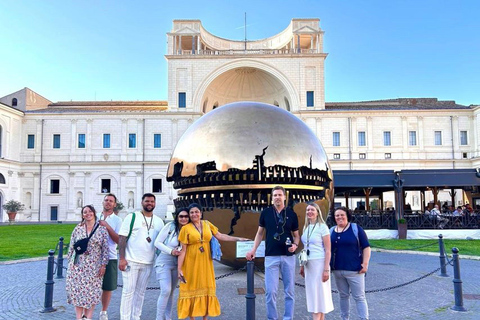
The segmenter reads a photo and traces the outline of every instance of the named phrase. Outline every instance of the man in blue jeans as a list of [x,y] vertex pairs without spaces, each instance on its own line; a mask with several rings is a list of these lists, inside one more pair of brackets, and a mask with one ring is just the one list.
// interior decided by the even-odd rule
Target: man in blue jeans
[[[246,254],[247,261],[255,258],[255,253],[262,240],[265,232],[266,233],[265,248],[265,278],[266,296],[267,318],[270,320],[277,320],[278,316],[276,304],[280,272],[283,280],[285,297],[285,310],[283,320],[289,320],[293,319],[294,309],[294,301],[295,258],[294,254],[300,240],[298,221],[298,217],[292,209],[285,207],[286,192],[282,186],[277,186],[272,189],[272,200],[273,206],[263,210],[260,216],[258,229],[255,237],[253,249]],[[291,242],[291,246],[286,244],[288,237]]]

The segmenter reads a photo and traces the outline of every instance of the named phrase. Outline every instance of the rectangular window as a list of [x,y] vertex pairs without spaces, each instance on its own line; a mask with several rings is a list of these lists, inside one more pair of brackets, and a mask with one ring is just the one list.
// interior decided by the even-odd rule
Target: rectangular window
[[60,180],[56,179],[52,179],[51,181],[50,179],[50,193],[53,194],[59,194],[60,184]]
[[340,146],[340,132],[333,132],[333,146]]
[[335,153],[333,158],[336,159],[340,159],[340,154],[339,153]]
[[179,92],[178,95],[178,107],[181,108],[186,108],[186,93],[184,92]]
[[85,148],[85,134],[78,134],[78,148]]
[[155,193],[161,193],[162,191],[162,179],[152,179],[152,192]]
[[307,107],[314,107],[314,91],[307,91],[306,93],[307,103]]
[[57,221],[58,219],[58,206],[51,206],[50,209],[50,217],[51,221]]
[[53,137],[53,148],[55,149],[59,149],[61,144],[60,134],[54,134]]
[[366,153],[359,153],[359,159],[366,159]]
[[29,134],[27,138],[27,148],[30,149],[34,149],[35,147],[35,135],[31,134]]
[[366,133],[364,131],[360,131],[359,133],[358,131],[358,146],[366,146]]
[[101,179],[101,193],[110,193],[111,191],[111,180],[109,179]]
[[467,131],[460,131],[460,145],[468,145],[468,142]]
[[161,148],[161,134],[154,134],[154,148]]
[[129,138],[128,145],[129,148],[136,148],[136,134],[129,134]]
[[103,134],[103,148],[110,148],[110,134]]
[[417,138],[416,131],[409,131],[409,145],[412,146],[416,146],[417,144]]
[[435,131],[435,145],[440,146],[438,145],[442,145],[442,132],[440,131]]
[[385,153],[385,159],[391,159],[391,153]]
[[384,131],[384,146],[391,146],[391,132],[389,131]]

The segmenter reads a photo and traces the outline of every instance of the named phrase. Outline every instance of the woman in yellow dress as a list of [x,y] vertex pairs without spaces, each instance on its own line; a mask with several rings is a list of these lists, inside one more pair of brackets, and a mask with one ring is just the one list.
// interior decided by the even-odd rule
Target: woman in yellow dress
[[182,246],[181,254],[178,258],[178,274],[180,281],[180,285],[177,309],[178,319],[201,317],[205,320],[209,316],[215,317],[221,314],[220,304],[216,296],[216,288],[213,261],[211,256],[210,241],[213,236],[221,241],[246,241],[250,239],[245,238],[235,237],[220,233],[217,227],[208,221],[202,219],[202,208],[197,203],[192,203],[189,208],[190,223],[184,226],[181,230],[178,238]]

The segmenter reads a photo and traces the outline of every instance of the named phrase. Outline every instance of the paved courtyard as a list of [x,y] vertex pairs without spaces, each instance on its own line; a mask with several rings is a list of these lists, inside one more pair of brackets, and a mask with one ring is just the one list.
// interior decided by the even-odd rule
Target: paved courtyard
[[[417,319],[452,319],[467,320],[480,319],[480,261],[461,259],[461,266],[465,307],[468,312],[455,312],[450,309],[454,304],[452,276],[453,268],[449,266],[447,270],[449,277],[439,277],[438,273],[404,287],[386,291],[367,294],[370,312],[370,319],[376,320]],[[39,261],[21,262],[0,265],[1,288],[0,299],[0,319],[75,319],[73,306],[66,304],[64,279],[55,279],[54,296],[54,306],[57,310],[52,313],[40,313],[43,307],[45,287],[47,259]],[[374,252],[367,277],[367,290],[381,289],[411,281],[439,268],[439,258],[435,256],[397,253]],[[217,280],[217,292],[223,314],[215,319],[245,320],[245,297],[238,294],[237,289],[246,287],[246,272],[242,272]],[[146,320],[155,319],[156,300],[158,296],[158,290],[147,290],[142,319]],[[311,319],[305,308],[305,293],[303,288],[296,286],[296,296],[295,319]],[[114,294],[109,313],[112,320],[119,319],[120,288]],[[256,319],[265,319],[265,295],[259,294],[256,299]],[[338,294],[333,293],[334,304],[337,309],[327,315],[327,319],[340,320]],[[216,276],[232,272],[231,268],[215,263]],[[263,287],[263,275],[258,273],[255,277],[255,287]],[[158,287],[153,276],[149,286]],[[297,282],[303,284],[303,279],[298,275]],[[97,320],[99,311],[98,306],[94,316]],[[356,319],[353,307],[351,320]],[[280,294],[279,300],[283,301],[283,294]],[[280,305],[279,311],[282,312],[282,302]]]

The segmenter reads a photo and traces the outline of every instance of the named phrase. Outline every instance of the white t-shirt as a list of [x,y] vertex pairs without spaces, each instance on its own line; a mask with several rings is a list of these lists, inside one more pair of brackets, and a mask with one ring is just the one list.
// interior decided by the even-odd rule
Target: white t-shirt
[[[152,217],[146,217],[140,212],[136,212],[126,216],[119,231],[119,235],[127,237],[129,233],[132,217],[135,213],[135,218],[134,223],[130,237],[127,242],[126,249],[126,260],[144,264],[153,264],[155,257],[155,248],[154,244],[157,236],[164,225],[163,220],[154,214]],[[151,242],[147,242],[147,237],[150,237]],[[146,229],[151,225],[149,231]]]
[[[97,218],[100,220],[104,220],[108,223],[111,228],[118,234],[120,230],[122,223],[122,219],[119,217],[114,213],[110,214],[106,219],[103,213],[98,214],[97,212]],[[108,238],[109,256],[109,260],[116,260],[117,258],[117,243],[115,243],[109,235]]]
[[[309,250],[309,254],[308,259],[325,259],[325,252],[323,240],[323,236],[330,235],[329,230],[326,224],[322,223],[323,224],[318,224],[313,225],[311,224],[306,228],[301,237],[302,243],[304,244],[304,248]],[[309,244],[307,249],[307,234],[309,235]]]

